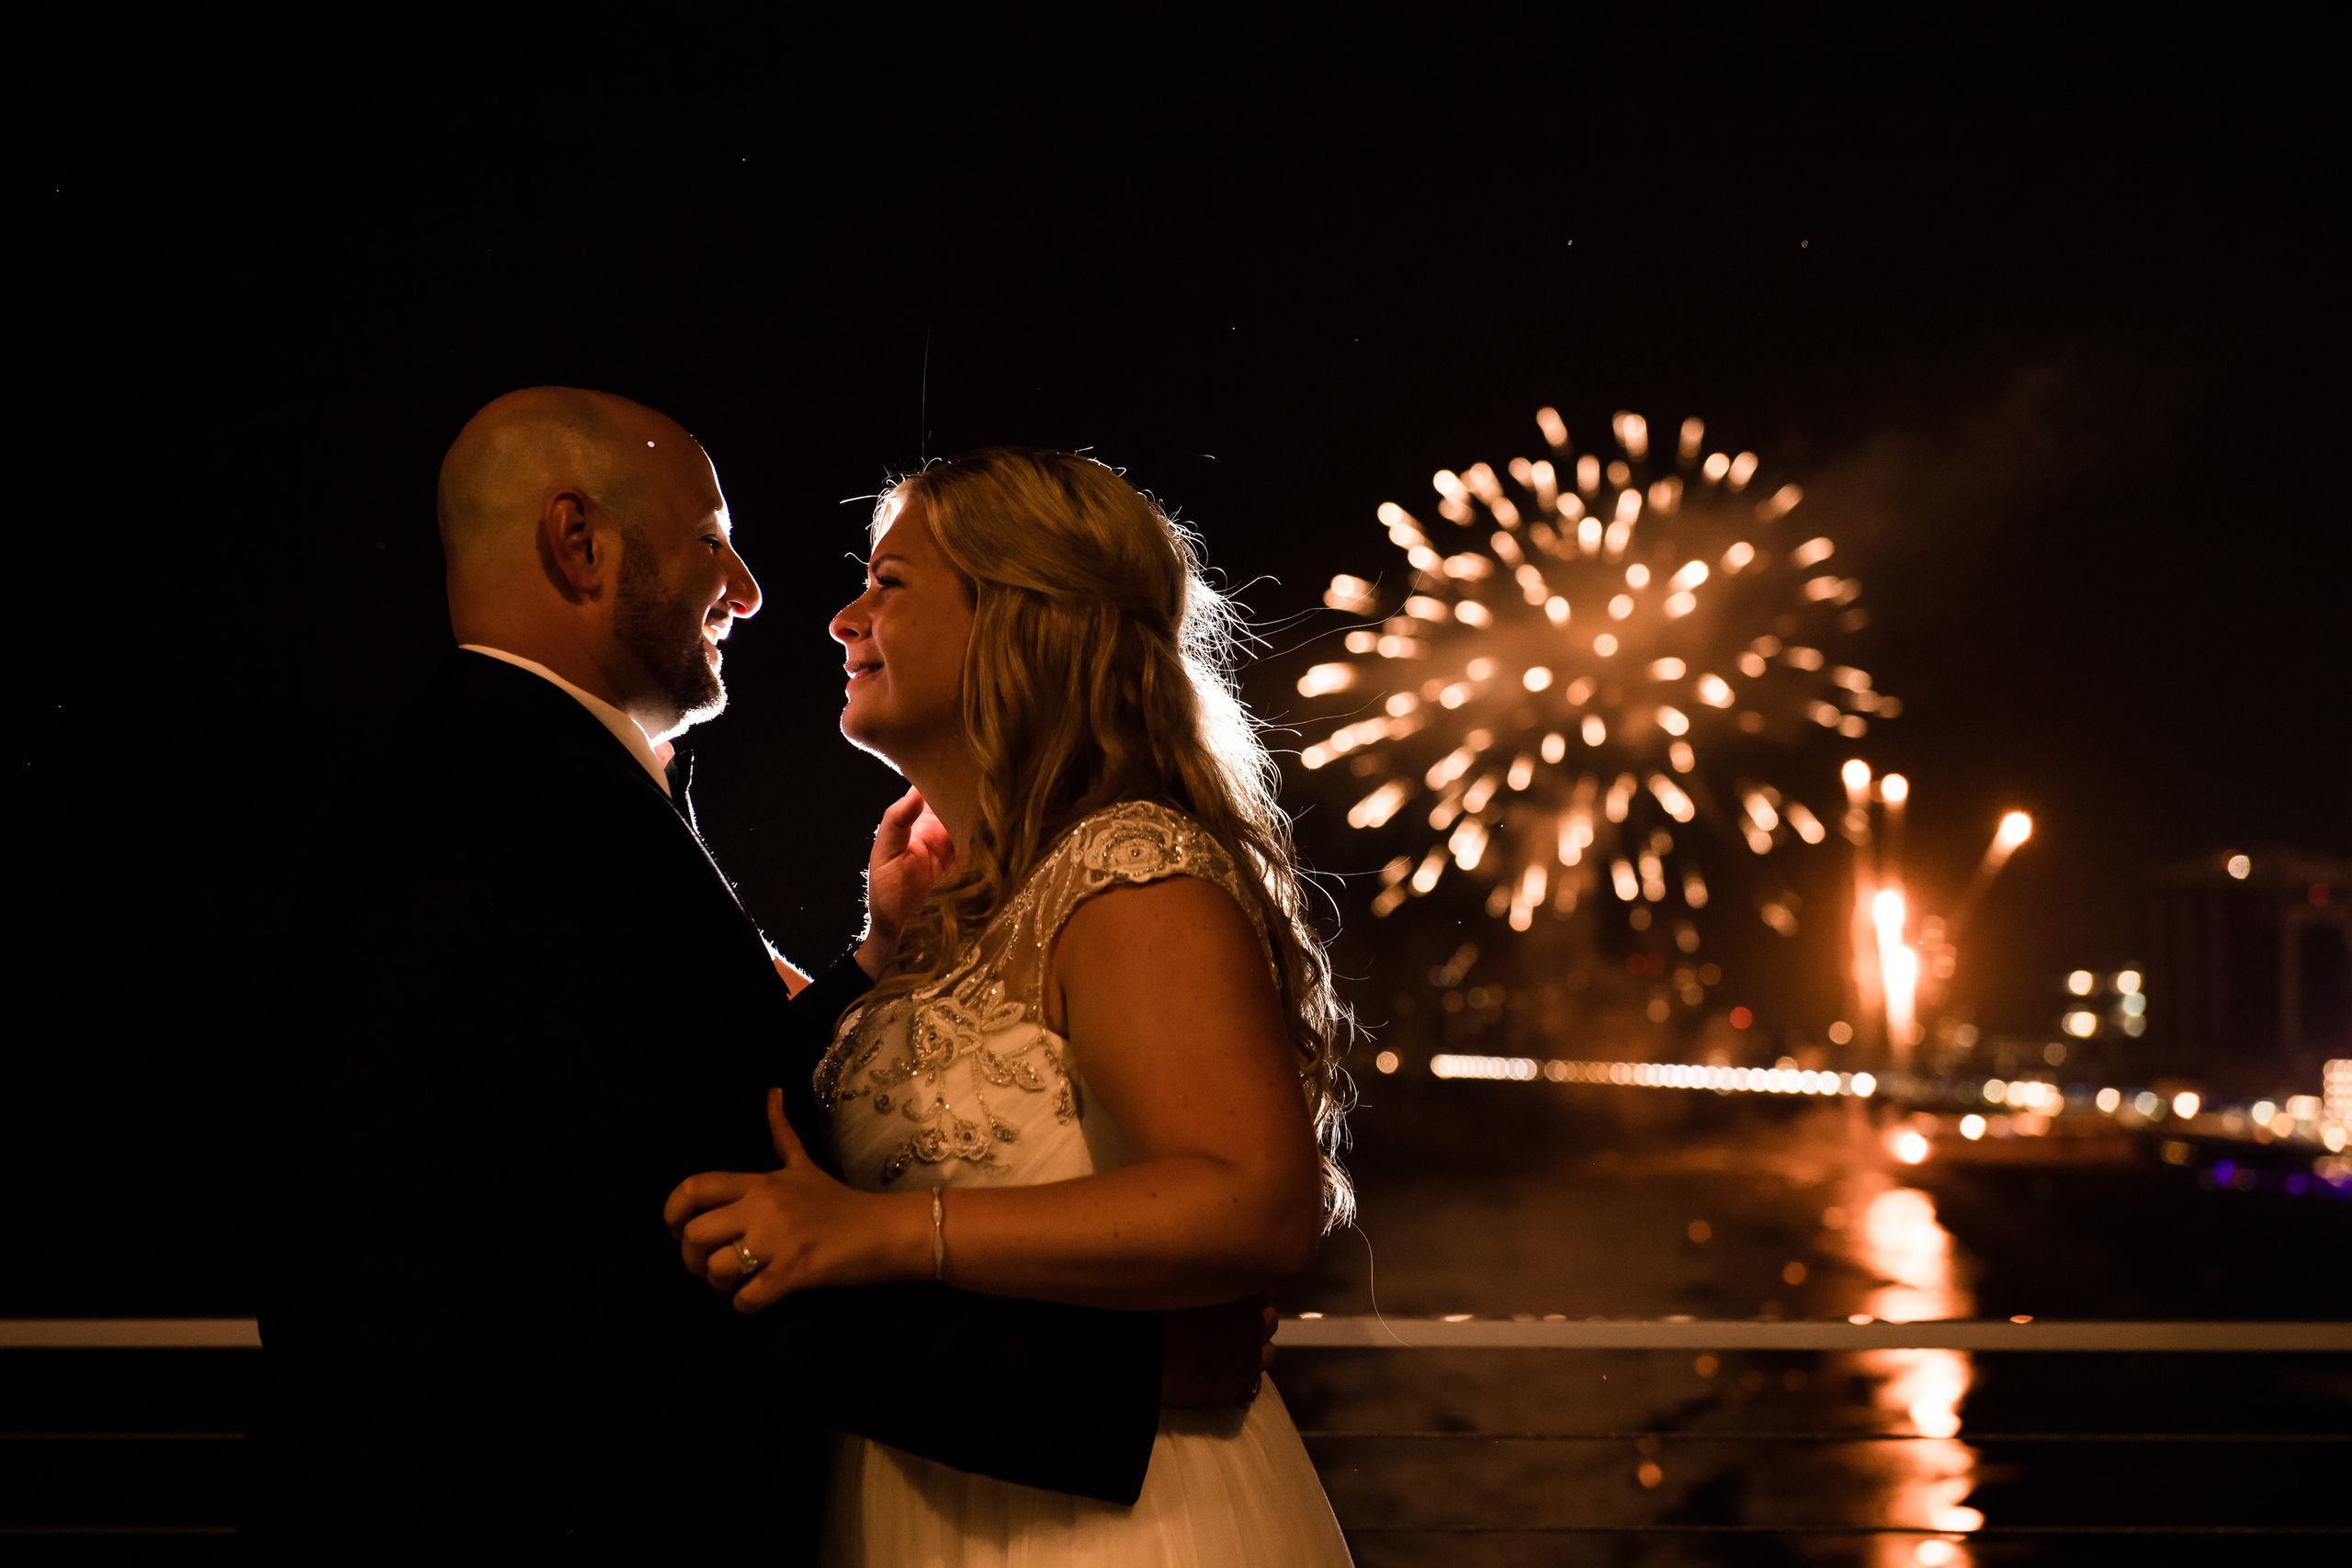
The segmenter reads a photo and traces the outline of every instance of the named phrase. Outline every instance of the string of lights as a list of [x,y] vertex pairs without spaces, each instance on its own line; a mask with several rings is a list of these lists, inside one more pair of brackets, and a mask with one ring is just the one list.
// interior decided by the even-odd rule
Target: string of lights
[[1561,1082],[1704,1089],[1724,1093],[1748,1092],[1871,1098],[1877,1090],[1877,1079],[1870,1073],[1819,1072],[1791,1067],[1756,1068],[1658,1063],[1547,1060],[1527,1057],[1442,1054],[1430,1058],[1430,1072],[1437,1077]]
[[[2168,1122],[2183,1133],[2259,1143],[2300,1141],[2337,1156],[2352,1144],[2352,1129],[2322,1097],[2307,1095],[2226,1103],[2210,1102],[2193,1089],[2161,1094],[2152,1089],[1991,1077],[1948,1083],[1799,1068],[1787,1058],[1770,1069],[1702,1064],[1576,1060],[1448,1053],[1430,1056],[1427,1070],[1438,1079],[1595,1085],[1706,1091],[1870,1099],[1884,1095],[1910,1105],[1933,1099],[1987,1109],[1962,1112],[1951,1128],[1970,1143],[1996,1134],[2041,1135],[2059,1116],[2097,1116],[2133,1128]],[[1391,1054],[1383,1054],[1382,1071],[1396,1071]]]

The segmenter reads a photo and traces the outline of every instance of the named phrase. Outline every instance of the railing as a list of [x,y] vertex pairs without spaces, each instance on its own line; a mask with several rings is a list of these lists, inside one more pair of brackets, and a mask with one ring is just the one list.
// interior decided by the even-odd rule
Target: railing
[[[1770,1352],[1947,1351],[1973,1353],[2352,1355],[2352,1322],[1756,1321],[1393,1318],[1306,1314],[1282,1323],[1276,1345],[1285,1353],[1367,1351]],[[1310,1427],[1302,1433],[1329,1476],[1363,1445],[1394,1444],[1435,1457],[1488,1448],[1616,1446],[1646,1457],[1701,1445],[1748,1444],[1817,1450],[1837,1445],[1965,1444],[1976,1449],[2053,1445],[2204,1445],[2321,1455],[2330,1474],[2340,1469],[2349,1432],[1733,1430],[1450,1430]],[[1411,1561],[1412,1542],[1521,1538],[1734,1536],[1915,1538],[1922,1563],[1954,1561],[1961,1543],[1982,1538],[2174,1537],[2188,1551],[2200,1539],[2224,1537],[2332,1537],[2352,1534],[2343,1517],[2304,1523],[1984,1522],[1960,1530],[1920,1523],[1761,1522],[1658,1518],[1617,1522],[1530,1522],[1523,1516],[1426,1523],[1350,1517],[1342,1501],[1342,1520],[1359,1550],[1384,1561]],[[232,1508],[221,1464],[242,1436],[230,1422],[182,1419],[183,1430],[0,1430],[13,1461],[45,1454],[46,1473],[64,1474],[109,1445],[120,1445],[82,1492],[87,1497],[154,1475],[173,1453],[201,1473],[197,1483],[155,1483],[156,1494],[189,1498],[187,1509],[211,1509],[201,1522],[141,1521],[131,1506],[115,1521],[50,1522],[30,1495],[9,1505],[0,1535],[228,1536]],[[253,1319],[0,1319],[0,1351],[254,1350],[261,1343]],[[12,1403],[0,1404],[0,1427],[23,1425]],[[244,1358],[197,1360],[227,1371]]]
[[0,1319],[0,1349],[261,1349],[257,1320],[232,1318],[167,1319]]
[[[1927,1323],[1667,1319],[1611,1320],[1481,1319],[1468,1314],[1434,1319],[1311,1314],[1283,1320],[1276,1342],[1281,1348],[1453,1348],[1849,1351],[1888,1348],[1980,1351],[2323,1353],[2352,1352],[2352,1321],[2256,1322],[1951,1320]],[[259,1349],[255,1319],[0,1319],[0,1349]]]

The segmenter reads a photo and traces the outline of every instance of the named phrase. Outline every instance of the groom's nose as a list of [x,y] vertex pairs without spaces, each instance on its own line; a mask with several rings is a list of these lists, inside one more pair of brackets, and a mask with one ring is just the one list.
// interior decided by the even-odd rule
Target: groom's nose
[[729,570],[726,603],[734,618],[747,618],[757,614],[763,601],[763,596],[758,583],[747,566],[729,544],[726,550]]

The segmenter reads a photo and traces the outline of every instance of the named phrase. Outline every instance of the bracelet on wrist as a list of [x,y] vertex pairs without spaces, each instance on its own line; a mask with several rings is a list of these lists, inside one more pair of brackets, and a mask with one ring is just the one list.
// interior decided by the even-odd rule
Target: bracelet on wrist
[[944,1189],[934,1188],[932,1192],[933,1242],[933,1277],[935,1282],[944,1282],[945,1251],[944,1235]]

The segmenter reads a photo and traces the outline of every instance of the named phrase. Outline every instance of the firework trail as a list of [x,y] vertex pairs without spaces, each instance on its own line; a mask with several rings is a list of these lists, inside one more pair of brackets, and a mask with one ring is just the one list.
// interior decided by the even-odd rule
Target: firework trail
[[1302,696],[1344,696],[1360,716],[1305,748],[1303,765],[1354,779],[1350,826],[1421,841],[1387,863],[1373,909],[1381,916],[1435,888],[1450,869],[1491,883],[1487,912],[1525,931],[1544,910],[1566,916],[1595,895],[1611,898],[1635,931],[1665,920],[1684,953],[1698,947],[1697,913],[1716,904],[1706,869],[1708,840],[1734,847],[1732,883],[1756,888],[1749,905],[1776,931],[1794,932],[1793,904],[1769,868],[1776,849],[1824,841],[1823,819],[1766,778],[1794,743],[1826,730],[1852,739],[1901,705],[1832,650],[1865,624],[1858,581],[1838,572],[1834,543],[1802,525],[1797,485],[1762,486],[1754,453],[1702,455],[1703,424],[1685,420],[1671,452],[1654,459],[1647,423],[1636,413],[1615,416],[1613,458],[1574,452],[1555,411],[1536,415],[1552,457],[1508,464],[1509,485],[1486,464],[1435,475],[1438,523],[1385,503],[1378,515],[1412,569],[1403,595],[1345,573],[1332,580],[1327,604],[1382,621],[1347,634],[1348,660],[1314,665],[1297,682]]

